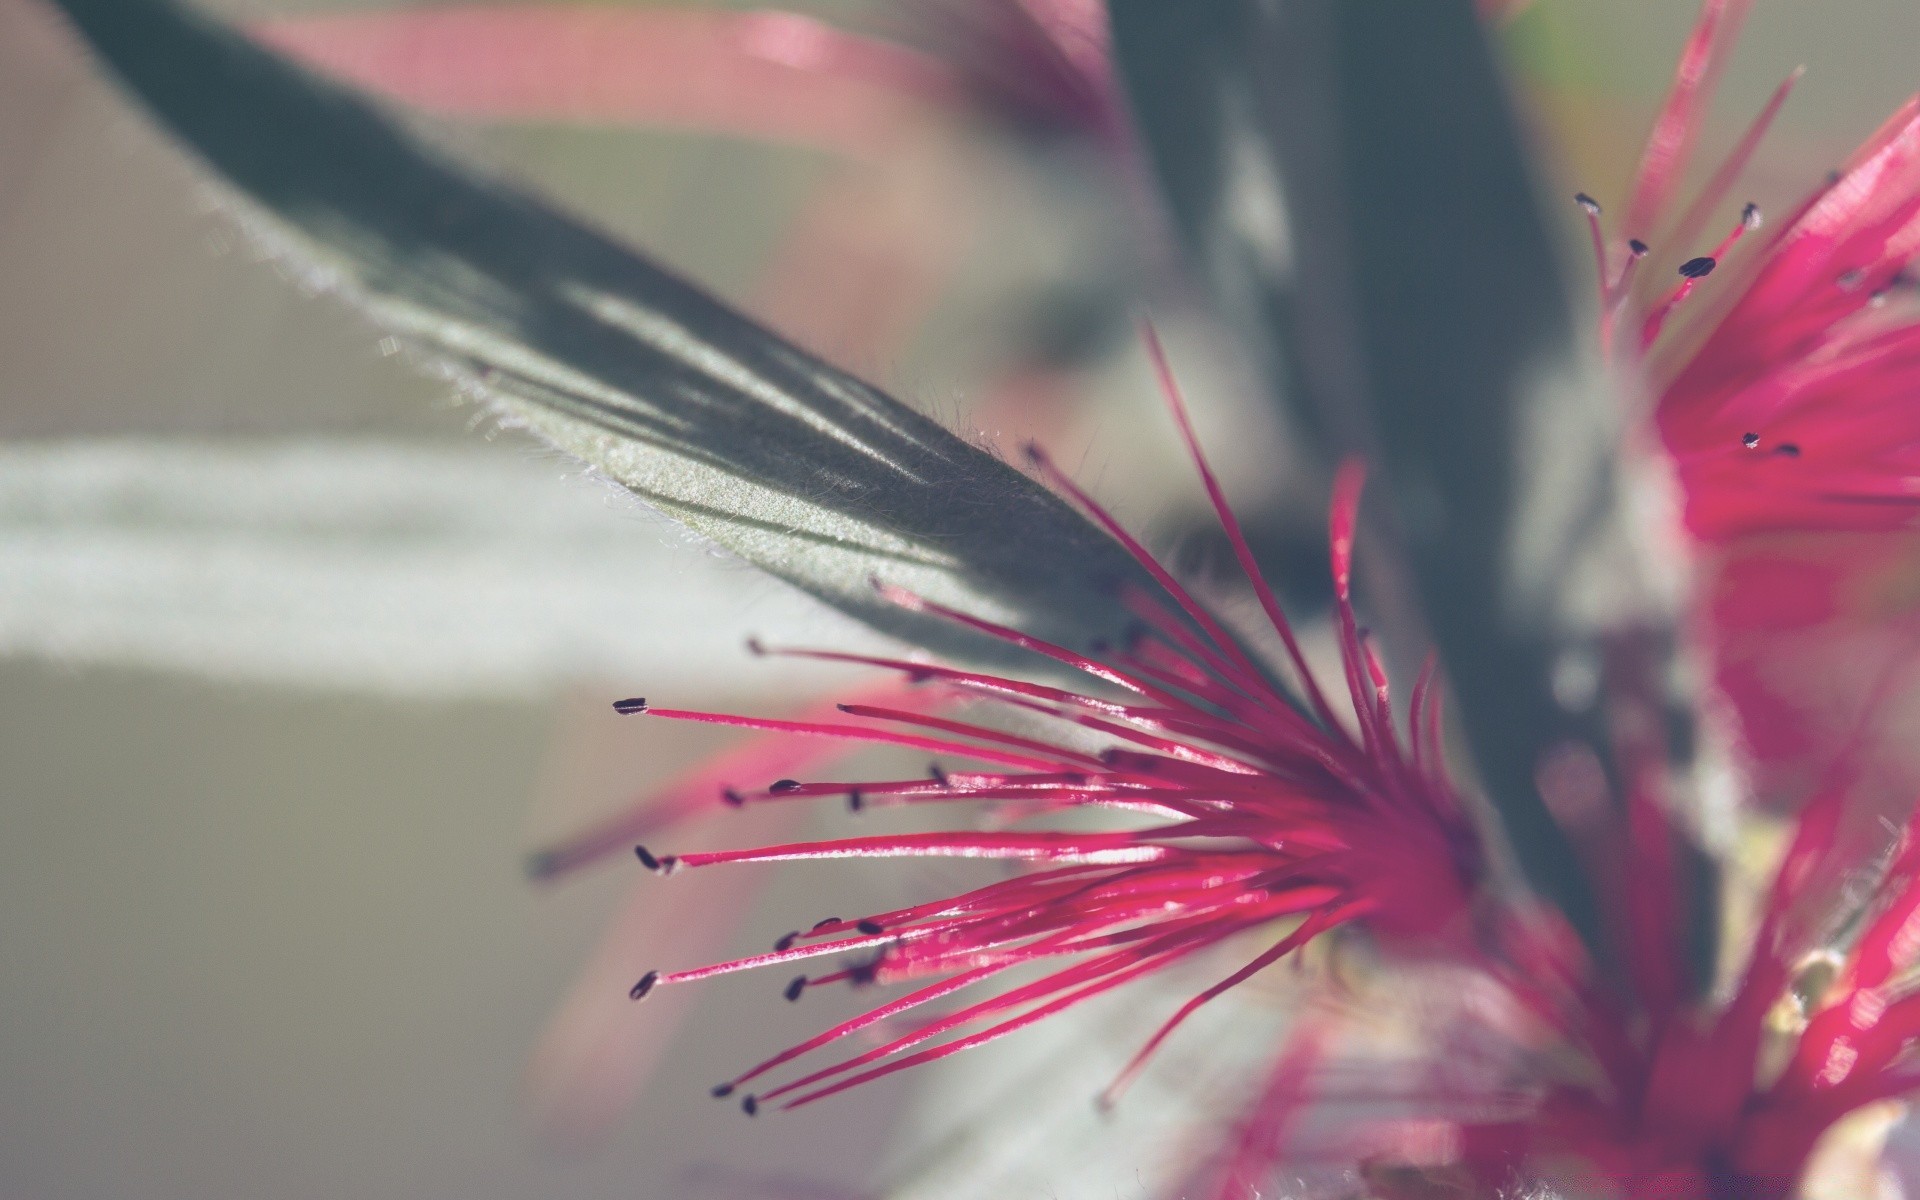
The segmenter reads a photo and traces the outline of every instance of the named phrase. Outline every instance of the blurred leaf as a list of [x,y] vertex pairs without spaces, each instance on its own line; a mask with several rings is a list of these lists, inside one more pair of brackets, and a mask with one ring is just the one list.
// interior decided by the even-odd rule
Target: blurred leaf
[[[1240,328],[1257,331],[1268,362],[1292,361],[1301,399],[1343,451],[1363,453],[1378,470],[1382,515],[1447,668],[1476,765],[1528,879],[1593,939],[1598,912],[1570,842],[1541,799],[1535,776],[1547,753],[1573,742],[1611,762],[1596,690],[1565,687],[1567,679],[1597,671],[1602,649],[1623,639],[1651,653],[1649,678],[1668,683],[1675,650],[1667,565],[1651,554],[1619,460],[1619,409],[1578,338],[1499,73],[1470,0],[1391,4],[1330,0],[1214,0],[1171,7],[1156,0],[1112,0],[1116,47],[1134,111],[1197,269]],[[1689,697],[1670,696],[1676,776],[1685,778],[1691,753]]]
[[765,569],[883,630],[947,652],[998,658],[1003,649],[940,620],[882,603],[868,585],[873,576],[1077,647],[1120,634],[1130,620],[1114,594],[1123,580],[1152,586],[1112,540],[1027,477],[877,390],[797,349],[658,266],[501,183],[479,178],[401,131],[370,104],[297,68],[217,24],[163,0],[64,0],[62,6],[96,50],[175,135],[281,222],[318,282],[345,292],[373,319],[530,429],[595,466],[646,501]]

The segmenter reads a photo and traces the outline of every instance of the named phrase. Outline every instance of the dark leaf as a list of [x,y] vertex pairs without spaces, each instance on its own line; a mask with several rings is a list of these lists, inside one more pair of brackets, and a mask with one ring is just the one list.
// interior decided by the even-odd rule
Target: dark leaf
[[[1619,407],[1576,335],[1553,241],[1543,225],[1499,72],[1469,0],[1399,4],[1328,0],[1208,0],[1171,6],[1156,0],[1112,0],[1117,52],[1135,114],[1196,267],[1228,314],[1262,340],[1268,363],[1294,363],[1293,390],[1342,449],[1363,453],[1376,469],[1385,524],[1445,662],[1480,777],[1533,887],[1554,899],[1591,938],[1598,922],[1593,898],[1568,838],[1543,805],[1535,780],[1545,754],[1574,743],[1611,762],[1598,703],[1563,684],[1625,641],[1653,660],[1641,678],[1677,678],[1668,570],[1648,549],[1619,458]],[[1672,740],[1676,777],[1687,778],[1692,739],[1681,729]],[[1692,721],[1688,698],[1670,697],[1679,725]]]
[[193,151],[270,214],[299,262],[361,305],[373,320],[477,390],[509,417],[593,465],[643,499],[757,565],[885,631],[949,652],[997,655],[996,644],[881,602],[868,585],[872,576],[1076,646],[1118,635],[1129,620],[1114,594],[1122,580],[1151,586],[1111,540],[1026,476],[870,386],[798,349],[646,259],[498,181],[483,179],[405,133],[371,104],[284,61],[217,23],[163,0],[64,0],[61,6],[120,79]]

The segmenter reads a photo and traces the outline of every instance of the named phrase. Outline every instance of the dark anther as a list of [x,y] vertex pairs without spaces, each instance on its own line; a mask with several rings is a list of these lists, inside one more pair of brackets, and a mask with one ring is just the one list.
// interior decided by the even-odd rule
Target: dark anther
[[796,779],[779,779],[769,786],[769,791],[774,794],[781,794],[790,793],[797,790],[802,786]]
[[878,971],[882,961],[877,957],[872,961],[855,965],[848,970],[848,980],[850,985],[856,987],[863,987],[873,984],[877,978]]
[[648,701],[643,697],[634,697],[616,701],[613,705],[615,712],[622,715],[632,715],[644,713],[648,710]]
[[717,1099],[725,1098],[732,1094],[736,1085],[728,1081],[715,1086],[710,1090],[710,1094]]
[[841,919],[837,917],[829,917],[817,921],[813,928],[816,931],[825,927],[841,923]]
[[1749,201],[1743,208],[1741,216],[1741,223],[1746,230],[1750,231],[1759,229],[1763,222],[1763,217],[1759,206]]
[[1112,648],[1107,638],[1093,638],[1088,643],[1089,653],[1097,655],[1106,653]]
[[1048,460],[1046,454],[1037,441],[1029,440],[1022,444],[1022,453],[1030,464],[1036,466],[1044,465]]
[[1759,446],[1761,439],[1759,434],[1755,432],[1746,432],[1742,438],[1742,443],[1743,447],[1749,450],[1755,449]]
[[722,790],[722,800],[727,806],[737,808],[744,807],[746,801],[744,796],[735,789],[729,787]]
[[1787,457],[1796,458],[1801,455],[1801,447],[1794,443],[1781,443],[1775,450],[1776,454]]
[[679,859],[674,855],[655,856],[643,845],[635,845],[635,855],[646,869],[665,875],[671,874],[679,867]]
[[789,1002],[797,1002],[806,988],[808,981],[806,976],[800,975],[791,980],[784,990],[784,997]]
[[646,973],[634,984],[629,993],[630,1000],[639,1001],[645,998],[653,989],[660,979],[660,973],[656,970],[651,970]]
[[1597,217],[1601,215],[1602,211],[1601,205],[1590,196],[1583,192],[1575,194],[1574,201],[1591,216]]
[[856,928],[860,933],[871,936],[880,934],[884,932],[884,927],[879,923],[870,919],[862,919],[856,923]]
[[1646,256],[1651,248],[1644,242],[1636,238],[1629,241],[1628,246],[1631,254],[1637,258]]
[[751,636],[746,639],[745,646],[749,653],[755,656],[764,656],[766,652],[764,644],[756,636]]
[[797,930],[783,935],[773,943],[774,951],[783,953],[791,949],[800,934]]
[[929,763],[928,772],[932,779],[942,787],[948,787],[951,783],[950,778],[945,771],[937,762]]
[[751,1094],[744,1096],[741,1103],[742,1111],[751,1117],[757,1115],[758,1109],[758,1102],[756,1097]]
[[1835,285],[1845,291],[1852,291],[1857,289],[1865,279],[1866,271],[1856,268],[1847,271],[1838,276]]
[[848,803],[849,811],[856,813],[861,812],[865,805],[864,797],[859,789],[851,789],[848,795]]
[[1679,274],[1690,279],[1698,279],[1710,275],[1717,265],[1717,260],[1710,256],[1701,256],[1688,260],[1679,267]]

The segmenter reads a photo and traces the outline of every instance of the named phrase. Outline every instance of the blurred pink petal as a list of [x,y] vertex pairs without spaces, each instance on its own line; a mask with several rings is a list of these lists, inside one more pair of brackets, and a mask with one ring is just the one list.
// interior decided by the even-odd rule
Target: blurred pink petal
[[980,106],[1019,122],[1060,131],[1086,133],[1117,147],[1127,135],[1127,123],[1111,63],[1109,33],[1104,6],[1092,0],[920,0],[908,9],[909,19],[925,27],[925,38],[943,61],[951,63]]
[[1889,793],[1873,807],[1899,817],[1920,782],[1920,759],[1906,743],[1900,700],[1914,689],[1916,634],[1920,634],[1920,545],[1912,534],[1836,533],[1744,538],[1717,548],[1703,563],[1703,633],[1713,650],[1718,687],[1733,709],[1757,800],[1770,805],[1791,807],[1818,788],[1839,763],[1863,774],[1862,785]]
[[863,156],[889,147],[903,130],[959,100],[959,90],[944,66],[910,49],[846,32],[805,16],[771,11],[746,13],[673,8],[505,4],[270,19],[251,27],[260,40],[316,68],[391,100],[437,113],[480,119],[576,122],[674,127],[799,144]]
[[882,378],[895,370],[957,269],[975,217],[968,166],[953,150],[933,141],[904,144],[886,158],[842,169],[814,191],[764,272],[751,306],[755,314],[789,338],[842,365]]
[[[1294,1124],[1313,1101],[1312,1076],[1326,1057],[1333,1021],[1320,1013],[1303,1014],[1287,1037],[1259,1089],[1236,1121],[1230,1124],[1217,1162],[1190,1179],[1177,1191],[1181,1196],[1210,1196],[1217,1200],[1240,1200],[1261,1195],[1261,1189],[1287,1160],[1288,1143]],[[1204,1186],[1210,1178],[1212,1185],[1209,1191]]]

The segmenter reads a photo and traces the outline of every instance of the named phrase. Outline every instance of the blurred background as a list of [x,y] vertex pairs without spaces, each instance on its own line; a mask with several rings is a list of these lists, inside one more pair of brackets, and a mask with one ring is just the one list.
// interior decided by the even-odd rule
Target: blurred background
[[[748,950],[835,910],[873,911],[925,892],[926,868],[798,871],[657,884],[622,856],[553,884],[527,881],[525,854],[617,813],[730,739],[613,717],[609,700],[640,693],[688,706],[785,713],[865,679],[750,659],[744,637],[857,648],[873,637],[730,562],[416,374],[359,318],[259,252],[241,215],[102,81],[58,22],[34,0],[0,0],[0,1058],[0,1197],[587,1197],[1146,1196],[1161,1151],[1080,1102],[1130,1046],[1120,1011],[1069,1035],[1032,1031],[959,1064],[753,1124],[705,1097],[706,1086],[819,1027],[831,1003],[782,1004],[778,980],[738,977],[635,1010],[623,992],[638,972]],[[1217,559],[1187,468],[1171,450],[1130,322],[1151,302],[1235,497],[1280,516],[1256,532],[1270,564],[1313,562],[1316,482],[1225,339],[1189,301],[1099,66],[1098,24],[1009,33],[967,0],[798,4],[809,25],[701,4],[552,6],[535,26],[420,23],[430,6],[222,0],[216,10],[403,104],[431,136],[633,241],[789,335],[987,442],[1041,437],[1118,511],[1203,575]],[[1848,153],[1912,88],[1920,9],[1902,0],[1761,2],[1709,127],[1725,146],[1793,65],[1809,72],[1760,156],[1748,193],[1782,206]],[[1501,31],[1542,145],[1543,192],[1618,199],[1693,7],[1673,0],[1540,0]],[[1017,1137],[992,1132],[1008,1092],[1056,1094],[1070,1114]],[[1175,1103],[1205,1103],[1203,1082],[1175,1061],[1158,1073]],[[1310,604],[1319,567],[1289,583]],[[739,824],[679,836],[739,840]],[[1570,258],[1585,234],[1567,205]]]

